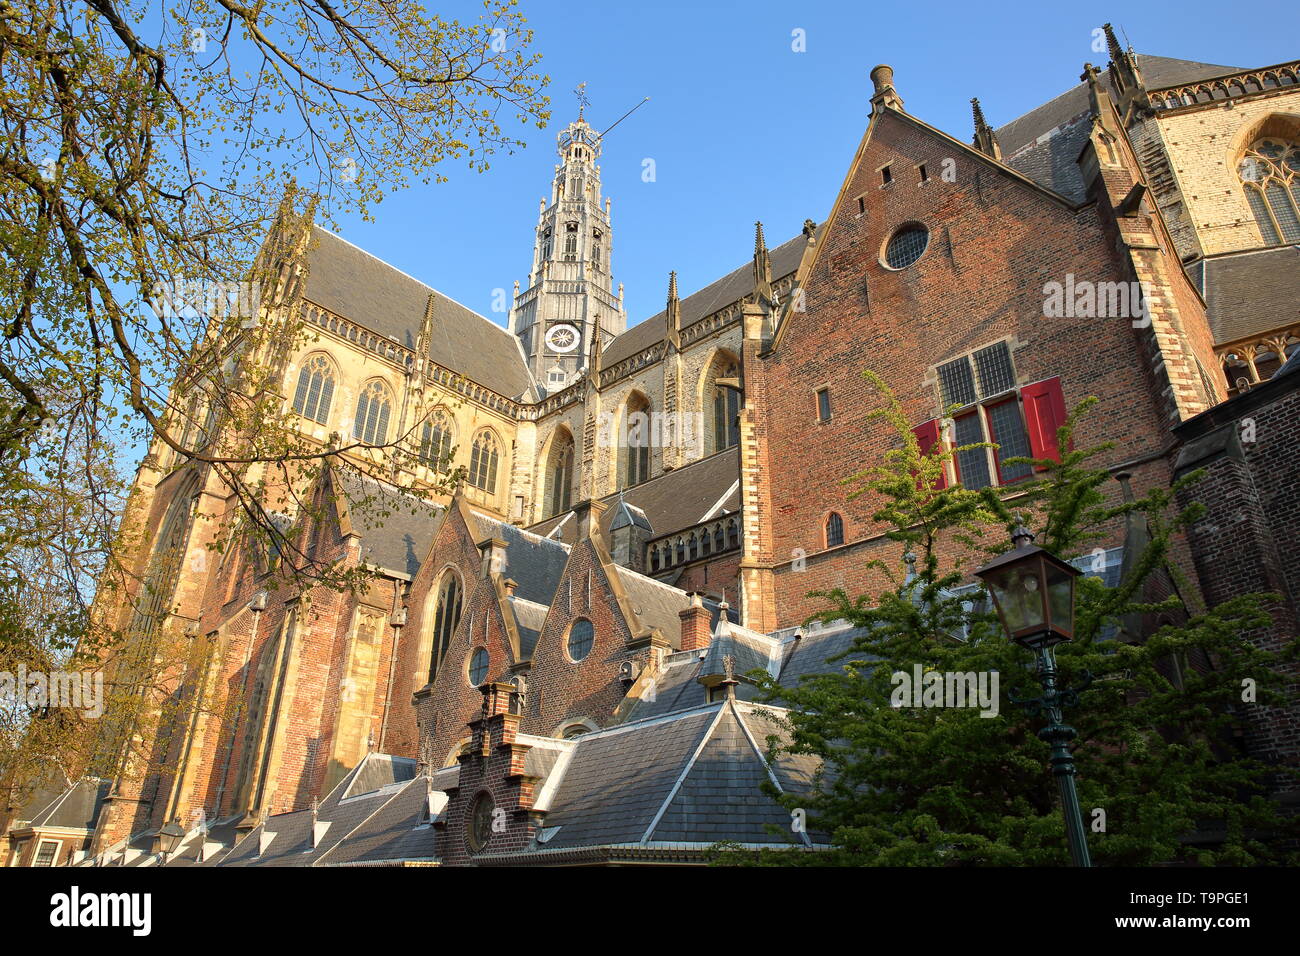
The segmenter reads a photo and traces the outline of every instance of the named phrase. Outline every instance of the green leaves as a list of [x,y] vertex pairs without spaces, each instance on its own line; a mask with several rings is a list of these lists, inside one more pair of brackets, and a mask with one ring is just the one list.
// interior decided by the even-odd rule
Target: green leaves
[[[934,488],[938,460],[923,459],[902,409],[881,380],[867,373],[882,398],[875,419],[889,423],[898,440],[882,461],[847,479],[855,496],[869,496],[886,537],[915,556],[911,580],[881,558],[872,563],[888,585],[872,596],[826,590],[822,620],[846,620],[863,631],[851,650],[793,688],[764,681],[764,700],[789,710],[779,719],[788,738],[770,740],[772,754],[813,754],[825,761],[825,772],[814,793],[773,794],[785,807],[807,809],[809,830],[830,834],[831,852],[810,854],[768,851],[755,855],[722,854],[725,861],[756,864],[925,866],[1068,865],[1068,850],[1046,743],[1037,736],[1043,720],[1009,704],[1007,692],[1038,693],[1029,653],[1007,642],[992,614],[968,614],[961,605],[973,595],[952,593],[976,563],[1009,547],[1005,531],[1024,520],[1038,535],[1038,542],[1068,558],[1087,557],[1095,545],[1115,542],[1131,524],[1125,577],[1111,589],[1096,577],[1080,579],[1077,591],[1077,638],[1056,650],[1064,685],[1090,671],[1097,679],[1064,718],[1079,731],[1074,745],[1081,805],[1095,865],[1150,865],[1176,862],[1233,865],[1283,862],[1283,837],[1296,831],[1266,796],[1266,780],[1278,770],[1248,758],[1237,744],[1253,704],[1242,703],[1243,681],[1254,681],[1260,702],[1282,702],[1294,685],[1278,666],[1297,657],[1297,641],[1276,654],[1256,647],[1245,637],[1269,624],[1269,595],[1244,595],[1205,611],[1187,607],[1178,595],[1192,593],[1169,558],[1172,543],[1200,509],[1173,510],[1174,490],[1155,488],[1129,502],[1119,499],[1106,471],[1088,465],[1107,445],[1066,451],[1060,461],[1033,461],[1043,471],[1013,488],[1014,505],[997,489]],[[920,666],[927,672],[998,674],[1002,694],[997,717],[981,717],[976,707],[890,707],[891,674]],[[1059,447],[1067,449],[1092,399],[1076,408],[1059,434]],[[965,641],[953,638],[968,619]]]

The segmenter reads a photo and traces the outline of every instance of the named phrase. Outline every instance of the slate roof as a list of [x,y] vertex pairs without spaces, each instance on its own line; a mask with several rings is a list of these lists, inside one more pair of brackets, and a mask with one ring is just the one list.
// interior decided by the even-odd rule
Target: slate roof
[[493,537],[506,541],[505,563],[501,570],[504,576],[516,581],[515,596],[535,604],[550,605],[569,556],[569,547],[563,543],[520,528],[478,511],[470,511],[475,524],[476,542]]
[[653,722],[628,725],[576,738],[577,745],[545,819],[546,829],[559,828],[545,844],[547,849],[640,841],[717,714],[716,706]]
[[[995,130],[1004,157],[1013,155],[1058,128],[1072,123],[1090,110],[1090,99],[1087,84],[1081,81],[1063,93]],[[1239,72],[1241,68],[1142,54],[1136,56],[1147,90],[1176,86],[1214,77]],[[1110,81],[1108,70],[1103,68],[1100,75],[1105,87],[1113,97],[1119,96]]]
[[43,807],[34,813],[27,825],[33,828],[46,827],[90,830],[94,828],[100,808],[111,787],[111,780],[87,777],[66,789]]
[[752,671],[761,670],[775,677],[780,666],[782,649],[780,641],[729,622],[716,628],[700,668],[700,675],[712,677],[725,675],[725,656],[733,657],[733,673],[736,678],[741,678]]
[[[622,499],[642,512],[652,527],[654,536],[666,535],[698,524],[722,501],[719,514],[732,513],[740,509],[739,476],[739,449],[734,447],[657,476],[623,491]],[[576,523],[567,512],[531,526],[530,531],[545,536],[555,535],[555,540],[573,543],[577,532]],[[619,513],[619,492],[600,499],[608,507],[601,518],[601,528],[608,535]]]
[[777,682],[784,687],[797,687],[802,676],[828,672],[843,666],[844,661],[827,664],[828,659],[851,649],[855,638],[863,633],[862,629],[850,627],[844,623],[827,626],[795,629],[802,636],[795,638],[792,632],[783,642],[783,660]]
[[[536,845],[522,854],[502,854],[499,859],[542,860],[557,853],[595,847],[652,847],[705,846],[721,840],[788,846],[790,815],[760,789],[770,777],[763,757],[766,734],[781,731],[753,705],[735,701],[725,701],[655,719],[638,721],[575,738],[567,764],[557,765],[558,781],[546,785],[554,788]],[[805,760],[772,769],[780,786],[806,786],[812,774]]]
[[[372,752],[339,783],[318,805],[315,820],[328,825],[312,848],[312,811],[308,809],[273,815],[251,831],[231,849],[211,856],[203,865],[300,867],[321,865],[327,854],[347,840],[378,812],[398,796],[417,784],[423,797],[425,783],[415,777],[415,760]],[[193,865],[195,850],[191,848],[181,860],[169,861],[169,865]],[[454,783],[457,767],[452,775],[442,772],[435,776],[442,787]],[[260,853],[262,833],[275,833],[274,840]],[[209,836],[210,843],[219,832],[215,827]]]
[[1202,290],[1216,345],[1231,342],[1273,330],[1300,324],[1300,246],[1281,246],[1265,250],[1219,256],[1200,261],[1188,268],[1189,274]]
[[434,293],[434,325],[429,354],[434,361],[508,397],[519,398],[531,389],[532,381],[516,337],[502,327],[328,231],[314,225],[311,247],[307,255],[309,272],[304,295],[310,301],[413,350],[430,293]]
[[[416,761],[409,758],[379,753],[370,753],[335,789],[339,800],[367,793],[399,783],[415,779]],[[327,806],[338,801],[332,801],[328,797],[323,804]]]
[[354,530],[362,536],[364,560],[382,569],[414,577],[431,544],[437,521],[442,509],[437,505],[414,496],[396,487],[361,474],[346,466],[337,466],[334,471],[336,487],[341,490],[346,501]]
[[676,647],[680,645],[680,612],[690,606],[690,596],[685,592],[616,564],[615,568],[635,615],[643,626],[655,628]]
[[[681,326],[685,329],[755,292],[752,260],[680,301]],[[667,314],[665,310],[631,327],[602,350],[601,365],[608,368],[664,340],[667,327]],[[796,271],[807,243],[806,237],[801,234],[769,251],[772,279],[777,280]]]
[[523,659],[530,658],[535,647],[549,609],[548,606],[524,600],[516,596],[511,596],[508,600],[508,604],[513,614],[520,639],[520,654]]
[[[1086,200],[1086,189],[1077,160],[1090,132],[1091,102],[1087,84],[1082,81],[1065,92],[995,131],[1003,156],[1003,163],[1076,204]],[[1138,65],[1148,89],[1156,89],[1238,72],[1238,68],[1139,54]],[[1109,71],[1103,69],[1100,76],[1112,97],[1119,97],[1110,81]]]
[[428,785],[422,777],[409,782],[372,810],[371,814],[348,834],[347,838],[320,855],[314,866],[337,866],[386,863],[393,864],[405,861],[430,862],[436,860],[436,830],[424,820]]

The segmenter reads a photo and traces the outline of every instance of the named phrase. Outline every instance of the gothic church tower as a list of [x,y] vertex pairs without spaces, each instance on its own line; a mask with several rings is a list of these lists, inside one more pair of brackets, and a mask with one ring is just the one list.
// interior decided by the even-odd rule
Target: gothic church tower
[[531,273],[526,290],[515,294],[510,316],[510,331],[519,337],[531,372],[541,394],[552,393],[569,385],[580,370],[589,368],[598,338],[602,348],[627,328],[621,288],[614,294],[610,267],[612,243],[609,200],[602,200],[599,168],[595,162],[601,151],[600,135],[586,123],[581,110],[577,119],[558,135],[558,151],[561,161],[556,167],[549,203],[543,198],[537,224]]

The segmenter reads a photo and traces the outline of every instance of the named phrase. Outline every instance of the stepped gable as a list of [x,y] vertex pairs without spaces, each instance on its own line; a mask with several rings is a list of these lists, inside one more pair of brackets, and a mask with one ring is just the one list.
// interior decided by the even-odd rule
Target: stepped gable
[[433,328],[429,356],[436,362],[510,398],[520,399],[531,389],[532,381],[516,337],[504,328],[325,229],[314,225],[307,257],[309,271],[304,296],[309,301],[384,336],[406,348],[414,349],[430,294],[434,295]]

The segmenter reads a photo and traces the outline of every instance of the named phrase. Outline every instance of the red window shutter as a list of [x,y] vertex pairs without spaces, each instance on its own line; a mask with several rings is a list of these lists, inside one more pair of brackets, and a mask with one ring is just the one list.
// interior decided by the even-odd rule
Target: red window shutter
[[1034,457],[1060,459],[1057,437],[1058,430],[1065,422],[1067,418],[1060,377],[1055,377],[1024,386],[1021,391],[1031,451]]
[[[916,426],[912,429],[917,439],[922,455],[928,455],[940,443],[941,429],[941,420],[936,418]],[[934,488],[945,488],[948,484],[946,471],[935,484]],[[921,483],[918,479],[918,489],[922,488]]]

